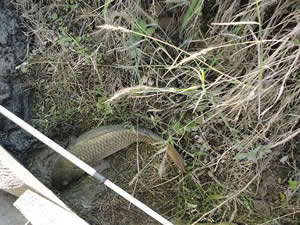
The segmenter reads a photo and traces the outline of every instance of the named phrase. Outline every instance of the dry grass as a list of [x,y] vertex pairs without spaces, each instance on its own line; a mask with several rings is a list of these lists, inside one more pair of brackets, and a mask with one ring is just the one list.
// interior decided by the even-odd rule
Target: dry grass
[[[240,1],[200,1],[193,9],[187,1],[145,1],[140,5],[132,0],[108,2],[106,6],[100,1],[39,1],[27,0],[26,2],[15,0],[15,4],[24,19],[29,35],[34,38],[33,50],[28,56],[27,65],[22,67],[24,81],[32,89],[35,96],[34,114],[36,125],[51,136],[63,137],[70,134],[77,134],[92,127],[114,123],[129,123],[150,128],[176,144],[186,159],[188,172],[183,177],[172,180],[177,197],[170,204],[174,205],[169,215],[184,224],[195,224],[199,221],[231,221],[241,224],[289,224],[299,222],[299,154],[295,150],[299,148],[300,88],[300,6],[298,0],[282,1]],[[272,184],[264,184],[269,170],[275,178]],[[265,202],[270,213],[265,213],[267,209],[259,210],[258,200]],[[268,192],[271,186],[275,188],[274,193],[259,195],[263,188]],[[116,93],[117,102],[106,101]],[[280,166],[287,169],[285,174],[278,173]]]

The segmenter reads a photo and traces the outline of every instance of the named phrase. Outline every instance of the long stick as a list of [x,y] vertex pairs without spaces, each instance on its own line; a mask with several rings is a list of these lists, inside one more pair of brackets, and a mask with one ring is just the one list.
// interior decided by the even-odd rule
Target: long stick
[[0,104],[0,113],[15,123],[29,133],[35,137],[55,151],[61,155],[91,176],[95,178],[117,193],[130,202],[139,208],[150,216],[158,221],[162,224],[167,225],[173,225],[172,223],[163,217],[141,202],[126,192],[116,185],[99,173],[93,168],[72,154],[56,143],[46,136],[18,117],[12,113],[2,106]]

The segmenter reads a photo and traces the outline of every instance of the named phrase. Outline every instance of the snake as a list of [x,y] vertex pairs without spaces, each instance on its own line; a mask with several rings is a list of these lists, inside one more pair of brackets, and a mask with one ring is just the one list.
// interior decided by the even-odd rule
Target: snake
[[[77,138],[75,142],[68,147],[67,150],[88,164],[94,166],[101,160],[119,151],[128,147],[132,144],[138,142],[142,142],[153,145],[164,142],[166,141],[151,131],[143,128],[133,129],[126,128],[121,125],[110,125],[92,129],[84,133]],[[52,184],[55,188],[60,190],[63,189],[71,183],[79,179],[85,172],[63,157],[61,157],[56,160],[52,174],[51,179]],[[174,162],[175,166],[182,171],[184,171],[184,162],[182,157],[176,150],[172,144],[168,144],[166,150],[167,155],[169,156],[170,160]]]

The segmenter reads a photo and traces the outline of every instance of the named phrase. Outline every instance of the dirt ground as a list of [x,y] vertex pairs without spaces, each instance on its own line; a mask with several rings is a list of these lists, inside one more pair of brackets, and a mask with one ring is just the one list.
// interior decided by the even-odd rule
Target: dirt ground
[[[90,224],[113,225],[132,224],[130,225],[147,224],[151,225],[160,224],[152,219],[140,210],[133,206],[106,187],[90,177],[84,176],[79,181],[75,182],[69,186],[64,191],[60,192],[54,190],[62,200],[70,206],[78,215],[87,220]],[[173,182],[168,180],[168,173],[174,174],[174,168],[170,165],[166,165],[168,171],[163,174],[160,180],[159,175],[156,171],[156,176],[153,174],[153,180],[146,181],[152,184],[157,183],[158,188],[153,188],[153,190],[149,190],[145,181],[141,183],[143,186],[138,188],[139,192],[136,192],[136,182],[140,179],[144,179],[134,175],[138,174],[137,166],[135,162],[137,155],[137,145],[134,144],[127,149],[125,149],[113,155],[105,160],[110,164],[110,168],[106,169],[103,173],[106,177],[149,206],[167,217],[170,211],[175,206],[168,204],[169,200],[174,194],[172,185],[177,185]],[[44,183],[51,188],[51,171],[53,171],[54,162],[58,159],[57,154],[48,149],[43,149],[37,152],[33,152],[30,158],[30,171],[34,174]],[[144,144],[138,144],[139,157],[144,157],[147,163],[147,157],[152,156],[155,147]],[[148,173],[155,173],[153,170],[159,171],[155,168],[148,168]],[[155,202],[165,202],[165,204],[156,205]],[[159,167],[160,160],[154,159]],[[134,177],[138,179],[130,184]],[[145,166],[140,163],[140,167]]]

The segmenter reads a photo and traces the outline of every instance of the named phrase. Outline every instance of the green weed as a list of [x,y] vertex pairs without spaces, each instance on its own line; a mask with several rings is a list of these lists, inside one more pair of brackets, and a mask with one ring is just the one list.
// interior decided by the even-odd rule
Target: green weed
[[[175,1],[86,1],[44,1],[40,4],[14,0],[17,9],[23,16],[28,29],[28,35],[34,34],[34,51],[30,52],[26,65],[19,67],[24,85],[32,89],[34,97],[33,115],[36,126],[51,137],[58,133],[63,137],[73,134],[78,135],[86,130],[106,124],[127,124],[151,129],[173,144],[185,156],[187,174],[179,175],[176,170],[166,168],[163,163],[145,162],[143,156],[136,156],[129,167],[143,166],[134,178],[137,189],[162,197],[161,201],[153,203],[165,215],[182,224],[197,224],[201,222],[216,222],[226,221],[244,224],[258,224],[263,221],[293,224],[299,203],[297,192],[300,184],[296,178],[296,159],[299,130],[300,79],[299,72],[299,11],[297,0],[272,2],[266,1],[208,1],[196,0],[179,2]],[[286,180],[275,185],[278,192],[258,198],[257,191],[265,178],[264,171],[274,171],[274,177],[279,178],[277,171],[281,165],[287,169]],[[172,34],[157,25],[161,18],[177,21]],[[265,202],[272,210],[270,216],[256,211],[254,205],[257,200]],[[203,15],[209,6],[211,15]],[[162,171],[168,171],[166,177],[161,177]],[[153,154],[155,159],[162,156]]]

